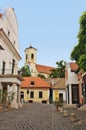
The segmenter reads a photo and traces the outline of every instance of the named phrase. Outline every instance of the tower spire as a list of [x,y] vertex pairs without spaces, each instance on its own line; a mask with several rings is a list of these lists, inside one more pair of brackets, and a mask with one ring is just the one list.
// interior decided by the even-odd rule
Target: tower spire
[[32,43],[30,41],[30,47],[32,47]]

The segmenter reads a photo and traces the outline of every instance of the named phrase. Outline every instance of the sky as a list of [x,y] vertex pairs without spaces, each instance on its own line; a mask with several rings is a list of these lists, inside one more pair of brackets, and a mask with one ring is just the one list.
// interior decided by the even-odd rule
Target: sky
[[56,67],[56,62],[59,61],[63,60],[67,62],[71,62],[70,57],[72,51],[75,45],[77,45],[78,41],[77,36],[79,29],[79,21],[80,17],[85,10],[86,12],[86,1],[76,0],[30,0],[0,0],[0,11],[2,12],[5,8],[10,7],[14,8],[17,19],[18,24],[19,44],[20,50],[20,54],[22,58],[22,59],[19,64],[20,68],[21,67],[24,65],[25,61],[25,55],[24,50],[32,44],[33,47],[37,49],[37,58],[36,63],[38,64],[45,65],[49,66]]

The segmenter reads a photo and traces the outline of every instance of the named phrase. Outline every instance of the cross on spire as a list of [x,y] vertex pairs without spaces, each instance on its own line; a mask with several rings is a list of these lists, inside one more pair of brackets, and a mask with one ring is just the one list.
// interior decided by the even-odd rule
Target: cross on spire
[[30,47],[32,47],[32,43],[30,41]]

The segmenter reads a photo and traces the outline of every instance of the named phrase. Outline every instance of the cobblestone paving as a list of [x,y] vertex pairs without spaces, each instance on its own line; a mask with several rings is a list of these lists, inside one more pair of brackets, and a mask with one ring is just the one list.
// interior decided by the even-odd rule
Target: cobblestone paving
[[29,105],[25,105],[24,107],[17,110],[11,110],[7,112],[3,113],[0,114],[0,130],[51,130],[52,120],[52,114],[51,116],[52,109],[51,105],[34,104],[33,104],[27,104]]
[[69,113],[75,112],[79,120],[76,122],[71,122],[70,120],[70,116],[67,117],[63,117],[63,116],[64,115],[59,112],[57,112],[55,106],[47,104],[28,104],[26,105],[21,108],[17,110],[13,109],[2,113],[0,113],[0,130],[86,130],[86,112],[75,110],[77,109],[68,109],[68,111],[69,115],[71,114]]
[[[68,111],[68,115],[70,116],[65,117],[64,118],[63,113],[58,112],[55,110],[53,110],[54,124],[54,130],[86,130],[86,111],[80,111],[74,108],[69,108],[71,109],[65,109]],[[71,121],[70,117],[71,113],[75,113],[77,118],[77,121],[75,122],[71,122]]]

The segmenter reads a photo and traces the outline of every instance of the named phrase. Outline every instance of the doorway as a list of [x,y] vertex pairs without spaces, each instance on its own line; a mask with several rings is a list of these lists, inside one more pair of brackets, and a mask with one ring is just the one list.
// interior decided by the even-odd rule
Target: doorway
[[20,99],[21,103],[24,103],[24,92],[22,90],[20,94]]
[[63,93],[59,93],[59,102],[62,102],[63,104]]
[[78,104],[79,102],[79,86],[77,85],[72,85],[72,103],[74,104]]

